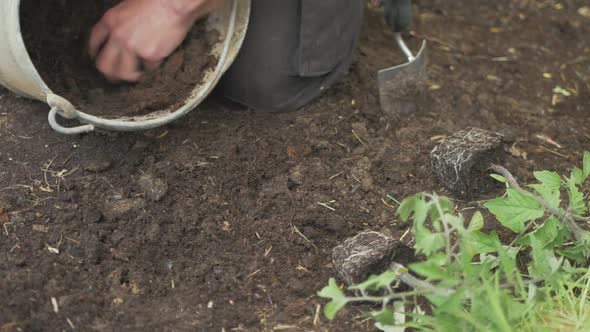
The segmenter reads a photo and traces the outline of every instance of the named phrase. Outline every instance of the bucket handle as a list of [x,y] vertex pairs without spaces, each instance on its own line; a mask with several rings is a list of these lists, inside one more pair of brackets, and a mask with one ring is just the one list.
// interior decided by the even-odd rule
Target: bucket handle
[[54,94],[48,94],[46,98],[47,103],[51,108],[48,117],[48,121],[52,129],[62,134],[69,135],[81,134],[94,131],[95,127],[94,125],[85,125],[74,127],[64,127],[57,122],[57,114],[67,119],[74,119],[78,118],[78,112],[71,103],[62,97]]

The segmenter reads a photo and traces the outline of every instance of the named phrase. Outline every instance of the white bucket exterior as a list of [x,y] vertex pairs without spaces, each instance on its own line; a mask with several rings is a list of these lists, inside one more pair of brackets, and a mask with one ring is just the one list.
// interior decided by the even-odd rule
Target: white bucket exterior
[[[219,62],[215,69],[207,73],[201,82],[196,82],[191,97],[186,100],[184,106],[177,110],[161,110],[144,116],[124,117],[117,119],[104,119],[84,113],[76,109],[76,105],[72,105],[67,101],[53,94],[50,88],[43,80],[37,71],[27,51],[21,34],[19,6],[21,0],[0,0],[0,84],[17,94],[47,103],[52,107],[49,120],[52,127],[62,133],[71,134],[90,131],[97,127],[105,129],[126,131],[143,130],[158,127],[170,122],[186,114],[196,107],[207,97],[235,59],[242,45],[248,26],[250,14],[250,0],[236,0],[226,1],[226,6],[210,15],[207,22],[208,29],[214,29],[220,33],[221,39],[214,47],[212,53],[218,57]],[[55,114],[77,119],[91,125],[75,128],[62,128],[55,120]]]

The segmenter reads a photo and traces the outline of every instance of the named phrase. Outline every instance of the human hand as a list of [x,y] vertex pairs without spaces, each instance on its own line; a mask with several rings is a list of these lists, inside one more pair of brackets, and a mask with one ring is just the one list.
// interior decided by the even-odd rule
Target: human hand
[[145,70],[154,70],[158,68],[163,60],[173,52],[182,42],[194,24],[196,20],[206,15],[223,4],[224,0],[125,0],[109,10],[94,27],[91,33],[88,46],[88,52],[95,61],[96,66],[110,81],[138,81],[142,76]]
[[385,19],[388,24],[394,32],[402,32],[408,29],[411,23],[412,19],[412,5],[411,0],[383,0]]

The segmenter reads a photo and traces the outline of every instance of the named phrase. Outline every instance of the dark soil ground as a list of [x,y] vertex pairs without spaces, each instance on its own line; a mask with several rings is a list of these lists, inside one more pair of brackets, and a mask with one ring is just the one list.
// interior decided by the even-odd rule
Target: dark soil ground
[[[53,133],[46,122],[47,106],[2,92],[0,96],[0,331],[293,331],[372,331],[372,324],[361,315],[361,307],[349,307],[332,324],[317,312],[325,302],[315,295],[335,273],[330,263],[330,249],[363,229],[379,230],[399,238],[409,229],[382,200],[388,193],[399,199],[423,190],[445,192],[433,179],[428,154],[440,139],[470,125],[504,133],[515,141],[504,165],[524,183],[531,180],[531,170],[553,169],[564,173],[580,163],[582,150],[590,148],[590,20],[577,12],[588,1],[446,1],[420,1],[414,36],[428,39],[430,49],[429,90],[416,115],[384,114],[377,105],[375,71],[403,61],[378,17],[368,13],[357,62],[348,79],[301,112],[282,114],[253,113],[213,102],[172,125],[152,132],[131,134],[99,133],[70,138]],[[552,90],[557,86],[572,89],[572,96],[555,100]],[[471,214],[482,202],[459,202],[464,214]],[[497,224],[491,222],[485,227],[503,232]],[[412,237],[408,235],[400,240],[411,245]],[[420,43],[417,37],[410,42],[415,47]],[[540,137],[550,137],[559,147]]]
[[143,115],[156,111],[180,108],[207,71],[216,65],[216,57],[210,54],[213,46],[220,38],[216,32],[207,33],[204,22],[195,25],[184,42],[163,64],[159,70],[146,73],[138,83],[126,84],[109,82],[94,66],[94,62],[87,53],[87,42],[92,28],[107,10],[121,2],[120,0],[94,1],[60,0],[25,0],[21,5],[23,37],[29,53],[41,76],[53,92],[66,98],[78,109],[89,114],[110,118],[125,116]]

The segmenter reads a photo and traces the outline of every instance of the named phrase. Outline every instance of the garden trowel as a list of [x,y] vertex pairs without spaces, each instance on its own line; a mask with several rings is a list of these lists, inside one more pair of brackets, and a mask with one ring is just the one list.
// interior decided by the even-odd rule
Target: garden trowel
[[397,45],[407,58],[408,62],[403,64],[378,71],[378,80],[380,100],[381,107],[384,112],[391,113],[407,113],[416,111],[416,102],[415,98],[422,88],[423,84],[426,79],[426,67],[427,63],[426,48],[426,41],[423,41],[422,45],[416,57],[405,43],[402,37],[401,33],[395,33],[394,37]]

